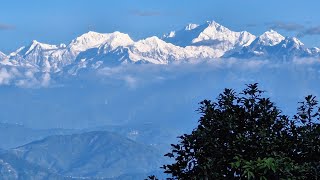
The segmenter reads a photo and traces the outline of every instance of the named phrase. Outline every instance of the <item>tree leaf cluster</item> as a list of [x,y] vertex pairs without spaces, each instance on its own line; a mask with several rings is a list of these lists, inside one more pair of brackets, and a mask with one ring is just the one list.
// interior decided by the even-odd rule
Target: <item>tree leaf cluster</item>
[[258,88],[258,84],[249,84],[242,92],[238,93],[231,89],[226,89],[218,97],[215,101],[205,100],[200,103],[200,107],[198,111],[201,115],[198,126],[189,134],[185,134],[179,137],[179,143],[171,145],[173,150],[166,154],[167,157],[174,159],[174,163],[163,166],[164,171],[172,177],[171,179],[205,180],[214,179],[262,179],[320,179],[320,112],[317,101],[315,96],[309,95],[300,103],[295,116],[291,118],[283,113],[270,99],[263,96],[265,92]]

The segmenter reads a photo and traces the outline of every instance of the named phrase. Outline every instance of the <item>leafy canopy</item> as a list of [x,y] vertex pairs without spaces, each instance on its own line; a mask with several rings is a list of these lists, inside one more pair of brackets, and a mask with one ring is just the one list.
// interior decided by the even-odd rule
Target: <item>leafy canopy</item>
[[[166,156],[174,159],[174,163],[162,166],[166,173],[173,177],[169,179],[272,179],[320,179],[320,113],[317,101],[314,96],[308,96],[301,102],[296,114],[292,119],[282,113],[269,98],[263,97],[263,91],[259,90],[258,84],[249,84],[242,92],[238,94],[233,89],[226,89],[218,97],[216,101],[205,100],[200,103],[199,111],[201,115],[198,126],[193,130],[191,134],[185,134],[181,136],[178,144],[172,144],[172,151],[164,156]],[[149,178],[157,179],[153,175]]]

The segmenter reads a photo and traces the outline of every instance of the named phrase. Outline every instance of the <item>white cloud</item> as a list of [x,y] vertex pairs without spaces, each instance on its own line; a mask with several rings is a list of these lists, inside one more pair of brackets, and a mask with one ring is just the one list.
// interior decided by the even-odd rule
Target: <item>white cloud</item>
[[50,83],[51,77],[49,73],[46,73],[42,75],[42,80],[41,85],[44,87],[48,87]]
[[[266,95],[281,109],[287,114],[294,112],[298,102],[307,94],[320,95],[320,71],[320,63],[318,59],[302,60],[296,60],[291,63],[280,63],[268,61],[249,60],[217,60],[201,62],[191,64],[185,63],[166,65],[153,65],[149,64],[129,65],[101,69],[96,73],[84,72],[78,76],[63,77],[55,78],[59,75],[42,73],[31,69],[12,69],[0,70],[0,75],[6,79],[10,78],[9,83],[24,88],[32,88],[51,87],[57,83],[65,85],[61,87],[54,86],[58,89],[41,91],[41,89],[36,91],[46,93],[34,93],[41,103],[36,102],[34,106],[41,106],[46,103],[51,109],[50,118],[45,121],[40,117],[36,123],[32,119],[32,124],[67,124],[74,126],[74,119],[77,119],[77,125],[86,126],[91,123],[97,125],[108,123],[115,124],[128,122],[132,123],[149,121],[156,122],[166,122],[170,124],[176,123],[177,125],[183,123],[187,126],[197,122],[198,115],[195,111],[198,107],[198,103],[204,99],[213,99],[226,88],[234,88],[238,92],[244,88],[245,84],[259,82],[261,90],[267,90]],[[55,111],[57,103],[60,107],[71,107],[59,112]],[[37,117],[39,108],[32,107],[32,110],[37,109],[33,117]],[[26,98],[26,104],[31,102]],[[63,99],[51,97],[64,97]],[[47,103],[49,99],[54,102]],[[26,121],[33,118],[26,118]],[[58,119],[56,114],[60,114]]]
[[123,78],[123,79],[130,88],[134,88],[137,87],[137,83],[138,83],[137,79],[132,76],[128,75]]
[[320,65],[320,59],[312,58],[301,58],[297,59],[294,59],[293,62],[294,64],[301,65],[318,65],[316,64]]
[[13,67],[7,66],[3,66],[0,70],[0,85],[11,85],[20,87],[25,88],[33,88],[48,87],[50,84],[51,79],[51,75],[48,73],[37,72],[37,70],[30,68],[26,69],[26,68]]
[[9,84],[11,77],[10,73],[4,68],[3,67],[0,71],[0,85],[5,85]]

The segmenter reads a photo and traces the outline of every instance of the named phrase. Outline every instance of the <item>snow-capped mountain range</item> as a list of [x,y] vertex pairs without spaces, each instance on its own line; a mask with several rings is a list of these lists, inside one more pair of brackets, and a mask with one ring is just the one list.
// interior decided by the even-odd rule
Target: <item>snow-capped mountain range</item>
[[320,52],[320,48],[306,48],[302,42],[294,37],[285,37],[273,30],[268,31],[257,37],[246,31],[239,32],[235,32],[213,21],[209,21],[202,25],[189,24],[183,29],[176,31],[172,31],[160,38],[155,36],[136,41],[132,40],[129,35],[117,31],[112,33],[103,34],[91,31],[80,36],[71,41],[68,45],[63,44],[57,45],[44,44],[34,40],[29,45],[22,47],[8,55],[0,52],[0,62],[1,66],[38,69],[38,72],[53,73],[64,72],[62,73],[76,74],[83,69],[95,69],[106,66],[113,66],[121,64],[136,63],[166,64],[184,61],[223,58],[236,58],[247,59],[254,58],[282,60],[291,60],[296,57],[319,57]]
[[319,48],[306,48],[302,42],[298,39],[294,37],[284,37],[275,31],[274,30],[270,30],[258,37],[248,46],[245,46],[240,50],[224,57],[232,57],[244,59],[256,58],[267,59],[274,59],[278,60],[289,61],[295,58],[308,57],[319,57]]

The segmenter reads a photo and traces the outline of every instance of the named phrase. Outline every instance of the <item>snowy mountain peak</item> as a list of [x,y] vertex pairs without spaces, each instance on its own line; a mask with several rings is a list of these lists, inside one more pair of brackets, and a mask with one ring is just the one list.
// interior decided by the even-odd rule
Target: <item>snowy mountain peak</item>
[[189,24],[185,27],[186,32],[187,31],[189,31],[194,29],[198,27],[200,25],[191,23]]
[[284,48],[290,48],[301,49],[304,45],[300,40],[295,37],[287,37],[280,43],[283,49]]
[[166,42],[170,43],[177,46],[184,47],[194,47],[190,49],[196,49],[195,47],[206,47],[207,50],[210,51],[210,57],[215,57],[215,58],[223,56],[227,52],[236,50],[240,49],[244,46],[250,45],[256,38],[256,37],[248,32],[244,31],[238,32],[232,31],[225,27],[214,21],[208,21],[202,25],[192,24],[188,24],[185,28],[178,31],[172,31],[168,34],[164,35],[162,39]]
[[163,37],[164,39],[167,38],[171,38],[175,37],[176,33],[175,31],[171,31],[170,33],[164,35]]
[[133,44],[134,42],[130,37],[128,34],[126,34],[116,31],[116,32],[108,34],[106,34],[110,37],[107,38],[107,43],[109,43],[114,48],[121,46],[125,46]]
[[105,34],[106,36],[104,44],[100,47],[98,51],[100,55],[103,51],[103,53],[107,53],[114,50],[119,47],[126,47],[130,45],[134,44],[134,42],[130,37],[128,34],[126,34],[116,31],[116,32],[108,34]]
[[211,20],[213,21],[207,21],[206,24],[202,25],[205,27],[204,31],[206,30],[218,33],[218,32],[227,33],[237,33],[233,31],[232,31],[228,28],[220,24],[215,21]]
[[31,44],[31,47],[34,46],[32,47],[39,46],[43,49],[55,49],[58,47],[56,45],[52,45],[39,42],[35,40],[33,40]]
[[39,42],[37,40],[33,40],[29,45],[30,46],[26,46],[30,49],[32,49],[36,47],[37,46],[41,47],[43,49],[56,49],[57,47],[56,45],[52,45]]
[[40,43],[36,40],[32,40],[31,44],[37,44]]
[[82,35],[71,42],[69,46],[73,51],[80,52],[85,51],[92,48],[96,48],[106,43],[114,48],[119,46],[123,44],[127,45],[128,44],[133,43],[133,41],[129,36],[128,34],[125,34],[117,31],[112,33],[104,34],[99,33],[91,31],[89,31],[89,32]]
[[76,38],[77,40],[78,38],[78,40],[91,38],[96,39],[102,37],[103,37],[104,34],[92,31],[88,31],[88,32],[83,34]]
[[213,20],[211,21],[209,21],[205,22],[209,25],[207,26],[216,27],[220,27],[227,28],[225,27]]
[[59,46],[59,48],[66,48],[67,47],[66,44],[61,43]]
[[91,31],[89,31],[89,32],[82,35],[71,41],[71,42],[69,45],[70,48],[75,51],[79,51],[79,52],[87,50],[87,49],[97,47],[106,41],[106,35],[104,34],[99,33]]
[[300,46],[304,46],[304,43],[303,43],[298,39],[296,37],[292,37],[292,41],[296,44]]
[[16,53],[11,54],[13,55],[18,54],[23,55],[23,56],[28,54],[35,50],[37,50],[42,51],[42,50],[46,51],[51,50],[55,50],[59,48],[55,45],[52,45],[38,42],[37,40],[33,40],[28,46],[19,48],[16,52]]
[[316,47],[314,47],[312,48],[309,49],[313,52],[311,53],[320,53],[320,48]]
[[286,61],[292,59],[296,57],[310,57],[317,54],[315,50],[308,49],[304,47],[304,45],[301,41],[294,37],[284,37],[275,31],[271,30],[266,32],[262,35],[257,38],[253,43],[248,46],[244,47],[239,51],[224,57],[232,57],[245,59],[256,58],[260,58],[278,60],[282,60]]
[[156,36],[152,36],[150,37],[149,37],[143,40],[141,40],[141,42],[152,43],[154,44],[165,43],[164,41],[160,39]]
[[255,36],[246,31],[238,32],[231,31],[231,30],[219,24],[214,21],[208,21],[204,28],[197,37],[192,40],[192,43],[208,44],[206,43],[210,42],[215,46],[219,43],[219,47],[224,44],[224,46],[222,49],[226,50],[230,50],[239,46],[245,46],[250,44],[255,38]]
[[207,21],[207,25],[203,25],[203,30],[199,33],[198,37],[194,38],[192,41],[192,43],[196,43],[204,41],[212,40],[216,40],[218,41],[222,40],[226,40],[232,32],[232,31],[228,29],[213,21]]
[[167,43],[155,36],[153,36],[148,38],[147,38],[139,41],[134,44],[134,46],[143,51],[146,50],[150,51],[150,50],[159,48],[164,47],[170,45],[174,46],[171,44]]
[[258,44],[265,46],[273,46],[277,44],[278,44],[286,38],[282,36],[282,35],[275,31],[271,29],[272,30],[267,31],[258,37]]

